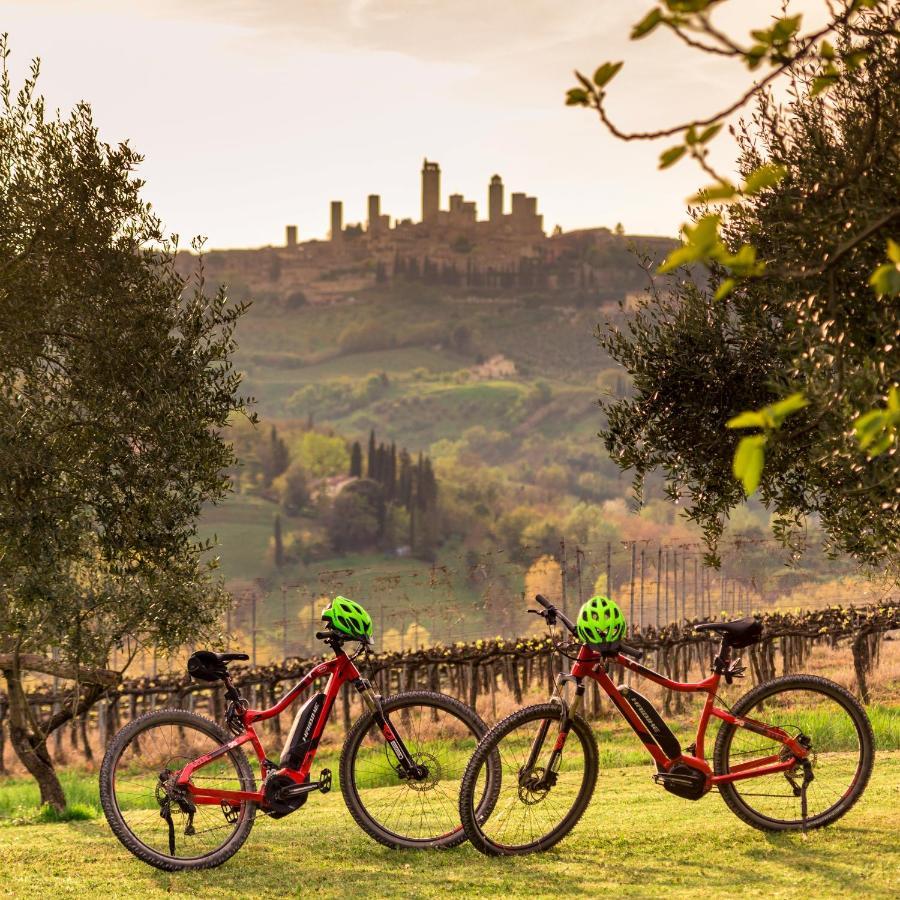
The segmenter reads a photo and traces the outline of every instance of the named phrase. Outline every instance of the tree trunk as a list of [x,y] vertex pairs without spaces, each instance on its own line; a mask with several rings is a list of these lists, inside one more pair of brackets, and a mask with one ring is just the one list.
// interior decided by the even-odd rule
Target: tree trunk
[[56,773],[47,747],[46,736],[40,733],[29,711],[19,669],[4,669],[3,674],[6,682],[9,706],[9,718],[8,723],[10,742],[19,759],[38,784],[42,804],[47,803],[58,812],[62,812],[66,806],[65,794]]

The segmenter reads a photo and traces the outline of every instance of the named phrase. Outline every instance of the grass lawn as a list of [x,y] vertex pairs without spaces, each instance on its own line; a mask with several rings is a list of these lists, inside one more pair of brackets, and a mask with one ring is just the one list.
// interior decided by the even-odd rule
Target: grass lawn
[[61,824],[0,828],[0,896],[35,898],[94,895],[100,897],[206,896],[436,897],[445,895],[527,897],[590,895],[693,897],[896,897],[900,891],[900,851],[896,837],[900,799],[900,752],[881,752],[869,787],[861,802],[835,826],[808,834],[768,835],[743,825],[712,793],[697,804],[671,796],[651,783],[649,767],[607,768],[602,771],[593,803],[572,836],[546,854],[509,859],[488,859],[467,846],[445,853],[394,852],[372,842],[356,827],[336,791],[326,796],[314,795],[299,813],[278,822],[259,820],[244,848],[225,866],[208,872],[171,875],[143,866],[120,846],[101,819]]

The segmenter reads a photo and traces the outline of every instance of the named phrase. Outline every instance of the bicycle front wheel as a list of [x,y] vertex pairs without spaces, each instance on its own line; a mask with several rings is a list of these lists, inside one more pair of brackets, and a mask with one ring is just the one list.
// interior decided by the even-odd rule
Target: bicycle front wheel
[[[165,709],[145,714],[128,724],[114,737],[106,753],[100,770],[100,799],[108,823],[123,845],[143,862],[168,871],[211,868],[222,864],[242,846],[252,827],[257,806],[247,801],[234,806],[193,804],[189,796],[175,785],[179,773],[188,763],[227,744],[232,737],[213,721],[185,710]],[[255,781],[249,762],[241,749],[234,749],[198,769],[189,782],[205,789],[255,791]]]
[[[719,785],[719,790],[728,807],[745,822],[761,830],[780,831],[823,827],[843,816],[860,797],[869,780],[874,760],[874,737],[870,721],[857,699],[840,685],[818,676],[796,675],[782,677],[758,686],[739,699],[732,709],[733,714],[782,729],[810,750],[808,776],[800,763],[783,772]],[[714,754],[715,774],[728,774],[742,764],[761,759],[788,761],[793,756],[781,742],[724,722],[717,736]],[[803,781],[810,777],[806,785],[804,810]]]
[[[458,815],[458,799],[463,770],[474,748],[487,729],[480,717],[469,707],[449,696],[427,691],[415,691],[392,696],[382,701],[382,710],[416,764],[425,768],[427,776],[418,781],[406,776],[371,712],[364,713],[347,734],[340,762],[341,789],[348,808],[358,825],[375,840],[391,848],[425,849],[454,847],[466,840]],[[485,812],[490,810],[496,798],[495,766],[489,766],[490,772],[476,805]]]
[[[588,723],[579,716],[572,716],[559,764],[553,767],[550,759],[558,740],[561,709],[556,703],[547,703],[521,709],[500,722],[481,741],[465,771],[460,794],[460,815],[466,834],[477,849],[488,855],[514,855],[546,850],[557,843],[573,829],[585,811],[595,787],[599,765],[596,740]],[[488,764],[492,758],[498,758],[501,778],[498,797],[492,813],[488,816],[478,809],[477,799],[483,793]]]

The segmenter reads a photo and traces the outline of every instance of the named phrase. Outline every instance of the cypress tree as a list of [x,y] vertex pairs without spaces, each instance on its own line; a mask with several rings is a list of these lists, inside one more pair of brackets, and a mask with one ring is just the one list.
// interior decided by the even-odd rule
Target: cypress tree
[[362,455],[361,446],[358,441],[354,441],[351,451],[350,469],[349,473],[351,477],[362,477]]
[[276,567],[281,568],[284,563],[284,553],[281,518],[277,513],[274,520],[274,560]]
[[372,429],[369,436],[367,459],[367,477],[373,479],[375,478],[376,454],[375,431]]

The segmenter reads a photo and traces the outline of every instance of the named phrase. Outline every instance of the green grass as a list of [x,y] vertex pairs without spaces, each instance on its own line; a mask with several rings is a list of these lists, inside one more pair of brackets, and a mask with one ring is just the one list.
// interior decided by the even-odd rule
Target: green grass
[[137,862],[117,843],[103,820],[0,829],[0,895],[21,898],[101,896],[118,897],[337,897],[358,896],[435,897],[447,896],[574,897],[597,895],[640,897],[896,897],[900,888],[895,814],[900,797],[900,753],[881,753],[870,786],[860,803],[835,826],[808,834],[768,835],[742,824],[712,793],[697,804],[671,796],[650,782],[650,768],[604,768],[595,798],[576,830],[553,851],[518,859],[488,859],[467,846],[445,853],[392,852],[369,840],[355,825],[336,791],[326,796],[314,795],[301,811],[279,822],[260,820],[243,849],[228,863],[214,871],[169,875]]

